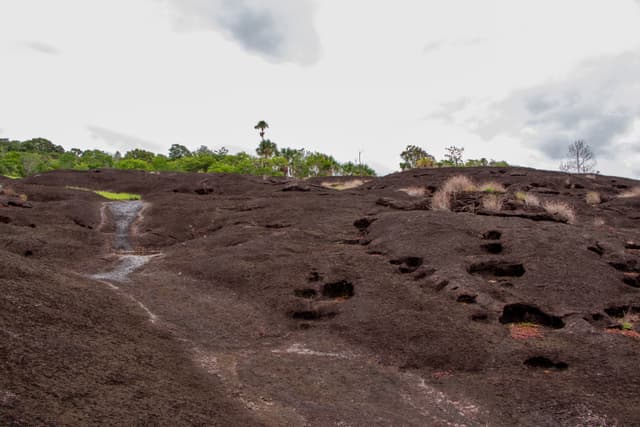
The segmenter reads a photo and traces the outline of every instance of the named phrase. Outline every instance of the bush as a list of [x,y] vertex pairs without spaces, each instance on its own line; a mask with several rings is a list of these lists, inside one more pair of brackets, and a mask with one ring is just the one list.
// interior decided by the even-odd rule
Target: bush
[[489,195],[482,198],[482,206],[486,211],[493,212],[498,212],[502,209],[503,201],[499,196],[495,195]]
[[570,224],[574,224],[576,220],[576,215],[572,207],[565,202],[557,201],[545,201],[542,206],[549,213],[553,215],[557,215],[560,219]]
[[457,175],[448,179],[442,186],[440,191],[443,191],[450,194],[455,194],[461,192],[465,192],[476,191],[476,187],[472,180],[467,177],[463,175]]
[[483,192],[494,193],[504,193],[506,192],[506,188],[500,183],[494,181],[490,181],[482,184],[478,186],[478,190]]
[[451,208],[451,194],[442,190],[438,190],[433,196],[432,199],[431,206],[433,210],[444,210],[449,211]]
[[528,193],[521,191],[515,193],[515,196],[517,200],[521,201],[527,206],[535,207],[539,207],[541,204],[540,199],[534,194]]
[[420,197],[424,196],[426,191],[425,188],[421,187],[408,187],[406,188],[402,188],[397,191],[399,191],[403,192],[412,197]]
[[586,202],[590,205],[600,204],[601,202],[601,198],[598,192],[591,191],[586,194],[585,198]]
[[627,198],[640,197],[640,187],[636,187],[632,189],[624,192],[618,195],[618,197],[623,198]]

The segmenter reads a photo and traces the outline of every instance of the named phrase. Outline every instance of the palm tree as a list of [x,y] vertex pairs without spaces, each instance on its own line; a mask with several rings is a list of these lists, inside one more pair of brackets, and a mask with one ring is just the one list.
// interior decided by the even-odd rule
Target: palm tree
[[257,123],[257,125],[253,128],[260,131],[261,140],[264,141],[265,129],[268,128],[269,128],[269,126],[267,122],[263,120],[262,120]]
[[256,150],[256,153],[260,156],[264,158],[270,158],[274,156],[278,156],[279,154],[276,143],[273,142],[268,139],[266,140],[263,139]]

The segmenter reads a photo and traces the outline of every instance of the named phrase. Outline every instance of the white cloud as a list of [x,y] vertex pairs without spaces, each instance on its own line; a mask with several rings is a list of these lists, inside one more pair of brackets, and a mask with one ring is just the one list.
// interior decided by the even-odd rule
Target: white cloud
[[185,30],[202,29],[214,29],[222,31],[248,51],[258,54],[271,61],[277,62],[288,61],[309,66],[318,60],[320,52],[320,43],[314,25],[314,6],[311,0],[169,0],[175,11],[178,28]]
[[635,123],[640,120],[640,105],[637,101],[640,97],[640,50],[613,56],[603,57],[582,63],[565,77],[513,92],[507,97],[497,102],[473,102],[466,99],[445,105],[429,117],[444,119],[463,126],[488,141],[504,136],[513,139],[530,148],[540,151],[544,158],[556,162],[564,157],[568,146],[572,141],[580,139],[585,140],[605,164],[626,163],[631,157],[640,160],[640,140],[633,143]]

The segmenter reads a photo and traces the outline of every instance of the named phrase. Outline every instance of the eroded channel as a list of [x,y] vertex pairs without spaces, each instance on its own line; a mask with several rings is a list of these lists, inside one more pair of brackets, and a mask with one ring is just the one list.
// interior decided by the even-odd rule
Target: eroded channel
[[103,223],[107,208],[111,215],[115,228],[112,244],[112,249],[118,258],[118,262],[112,270],[91,275],[92,279],[108,282],[113,285],[113,282],[122,283],[127,281],[130,274],[144,265],[159,254],[143,255],[139,255],[135,254],[134,247],[132,243],[131,237],[133,225],[140,217],[143,206],[143,202],[139,201],[120,201],[105,203],[102,211]]

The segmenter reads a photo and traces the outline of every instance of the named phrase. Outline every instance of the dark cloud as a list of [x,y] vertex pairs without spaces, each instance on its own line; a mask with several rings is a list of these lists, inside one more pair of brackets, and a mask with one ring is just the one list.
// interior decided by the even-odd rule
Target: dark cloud
[[260,55],[269,61],[278,62],[293,62],[303,65],[310,65],[317,61],[320,53],[319,40],[313,24],[314,5],[311,0],[166,0],[171,4],[176,12],[177,27],[183,30],[210,29],[221,31],[248,51]]
[[157,151],[161,150],[161,146],[159,144],[143,139],[123,133],[97,126],[90,126],[86,126],[91,138],[102,141],[114,149],[121,151],[126,151],[137,148]]
[[551,82],[513,93],[506,99],[489,107],[488,115],[474,122],[474,130],[484,138],[490,139],[500,134],[515,136],[530,145],[536,147],[551,159],[560,159],[565,155],[567,145],[576,139],[583,139],[593,148],[596,154],[608,157],[619,155],[620,148],[624,146],[617,141],[632,129],[634,122],[640,118],[640,86],[638,78],[640,74],[640,51],[608,57],[584,63],[565,80]]
[[31,50],[42,54],[55,55],[59,54],[61,52],[57,48],[53,46],[43,42],[35,41],[27,41],[21,43],[22,46]]

